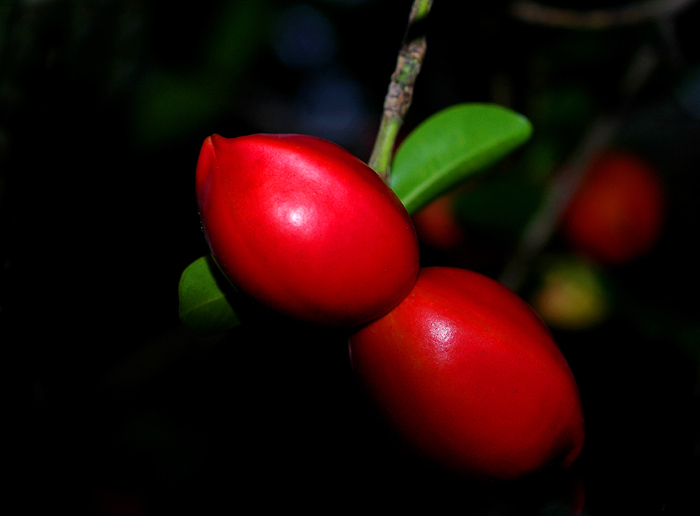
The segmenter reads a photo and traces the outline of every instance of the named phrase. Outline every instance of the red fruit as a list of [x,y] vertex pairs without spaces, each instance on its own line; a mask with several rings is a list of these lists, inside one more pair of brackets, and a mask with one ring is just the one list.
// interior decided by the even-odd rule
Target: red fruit
[[394,193],[373,170],[342,148],[330,142],[310,136],[258,134],[229,139],[214,135],[204,141],[197,166],[196,181],[197,198],[204,232],[216,262],[234,285],[271,308],[306,321],[341,326],[355,326],[381,316],[399,303],[410,291],[418,273],[419,253],[416,235],[408,213]]
[[422,269],[411,293],[392,311],[362,328],[350,337],[349,345],[354,370],[372,398],[405,440],[426,456],[458,472],[482,479],[514,479],[552,465],[569,466],[580,453],[584,439],[584,423],[577,385],[566,361],[543,322],[526,303],[503,285],[478,273],[456,268],[432,267]]
[[630,153],[617,151],[606,153],[594,162],[587,176],[566,210],[562,222],[564,235],[574,249],[588,257],[604,263],[619,264],[627,262],[648,252],[658,240],[662,229],[664,214],[664,185],[656,170],[644,160]]
[[413,222],[420,241],[433,248],[443,251],[452,251],[465,241],[465,231],[457,220],[454,211],[454,194],[449,194],[441,197],[432,202],[413,215]]

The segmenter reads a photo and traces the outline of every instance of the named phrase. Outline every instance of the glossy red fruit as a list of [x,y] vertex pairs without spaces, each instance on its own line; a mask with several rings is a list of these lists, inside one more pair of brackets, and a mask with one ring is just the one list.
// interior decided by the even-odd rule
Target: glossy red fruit
[[197,196],[204,232],[215,260],[234,285],[269,307],[302,320],[334,326],[355,326],[381,316],[399,303],[410,291],[418,274],[419,254],[416,234],[409,216],[399,199],[377,174],[357,158],[333,143],[311,136],[258,134],[229,139],[214,135],[204,141],[197,164],[196,183]]
[[553,465],[569,466],[580,453],[584,439],[584,423],[578,388],[566,361],[543,322],[525,302],[500,283],[472,271],[443,267],[422,268],[412,292],[391,312],[359,329],[349,340],[352,364],[357,376],[377,405],[407,442],[424,455],[458,472],[477,478],[495,480],[514,479]]
[[663,227],[665,196],[663,183],[655,168],[644,160],[631,153],[622,151],[609,151],[595,160],[584,181],[566,210],[562,220],[562,228],[564,235],[574,250],[601,263],[618,264],[627,262],[648,252],[658,240]]

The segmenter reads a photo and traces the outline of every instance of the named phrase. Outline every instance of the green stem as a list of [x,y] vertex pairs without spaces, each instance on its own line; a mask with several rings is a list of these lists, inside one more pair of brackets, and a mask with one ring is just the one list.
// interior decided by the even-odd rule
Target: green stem
[[411,19],[414,21],[418,21],[426,17],[428,14],[432,5],[432,0],[416,0],[413,4],[411,14]]
[[395,117],[383,116],[380,125],[377,137],[369,163],[370,167],[376,171],[387,183],[389,178],[389,164],[393,153],[393,149],[402,121]]
[[[390,164],[396,139],[412,100],[414,84],[421,67],[426,51],[426,37],[421,35],[403,43],[399,53],[395,70],[391,77],[391,81],[385,99],[383,113],[377,137],[368,164],[373,169],[388,183],[390,174]],[[407,34],[409,34],[413,25],[426,17],[429,13],[433,0],[414,0],[408,22]]]

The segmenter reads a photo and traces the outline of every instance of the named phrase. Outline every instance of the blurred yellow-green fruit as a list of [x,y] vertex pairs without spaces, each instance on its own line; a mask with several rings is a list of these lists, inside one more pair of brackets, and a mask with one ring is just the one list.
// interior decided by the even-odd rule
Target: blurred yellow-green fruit
[[554,328],[570,330],[581,330],[590,328],[602,322],[610,313],[610,300],[600,274],[594,266],[587,262],[572,258],[558,260],[547,265],[542,275],[540,284],[533,296],[531,301],[534,308],[548,325]]

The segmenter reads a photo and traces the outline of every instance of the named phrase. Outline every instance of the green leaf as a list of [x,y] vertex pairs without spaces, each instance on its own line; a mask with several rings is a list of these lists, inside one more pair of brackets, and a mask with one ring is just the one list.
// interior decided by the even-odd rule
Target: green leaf
[[211,256],[207,255],[200,258],[189,265],[182,273],[179,285],[179,317],[188,329],[200,335],[213,335],[227,331],[241,323],[233,307],[234,302],[240,295],[221,272]]
[[506,108],[493,104],[470,103],[456,105],[438,112],[426,120],[410,133],[396,152],[391,169],[390,185],[402,201],[409,213],[413,214],[425,205],[461,182],[486,169],[528,140],[532,132],[532,126],[525,117]]

